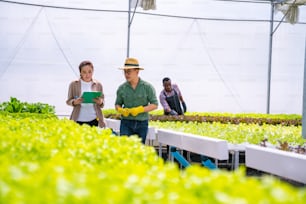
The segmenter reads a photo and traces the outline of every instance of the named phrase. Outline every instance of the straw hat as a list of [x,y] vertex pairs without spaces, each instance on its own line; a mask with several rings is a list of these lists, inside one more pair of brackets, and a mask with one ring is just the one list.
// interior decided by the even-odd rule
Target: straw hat
[[119,68],[119,69],[123,70],[128,69],[136,69],[134,68],[142,70],[145,68],[139,67],[139,65],[138,60],[135,58],[127,58],[125,61],[125,63],[123,67]]

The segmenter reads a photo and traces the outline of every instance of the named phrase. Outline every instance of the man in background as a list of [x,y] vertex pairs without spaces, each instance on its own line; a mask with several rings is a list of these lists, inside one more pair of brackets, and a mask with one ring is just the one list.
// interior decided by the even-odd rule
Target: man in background
[[171,79],[167,77],[165,77],[162,81],[164,89],[161,92],[159,97],[160,101],[161,104],[164,110],[164,114],[167,115],[184,115],[184,114],[187,110],[187,108],[185,103],[183,99],[183,97],[179,88],[176,84],[171,84]]
[[[187,108],[180,90],[177,84],[173,84],[171,83],[171,79],[169,77],[165,77],[162,81],[164,89],[160,92],[159,99],[164,111],[164,115],[170,115],[174,116],[178,115],[182,115],[186,112]],[[170,148],[169,145],[166,145],[166,157],[169,157]],[[187,151],[183,151],[183,155],[187,156]],[[172,148],[173,151],[176,151],[176,148]]]

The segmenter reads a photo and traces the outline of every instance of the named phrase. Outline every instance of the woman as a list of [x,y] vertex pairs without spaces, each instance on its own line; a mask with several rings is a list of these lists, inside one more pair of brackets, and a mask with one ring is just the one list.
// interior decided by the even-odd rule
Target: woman
[[[94,68],[93,64],[89,61],[84,61],[79,64],[80,79],[71,82],[69,86],[68,97],[66,103],[74,107],[71,114],[70,119],[75,121],[80,124],[87,124],[93,126],[105,127],[104,119],[103,114],[101,109],[104,105],[104,101],[103,88],[101,83],[91,77],[93,77]],[[93,99],[92,103],[83,103],[83,100],[82,96],[84,92],[100,92],[101,96]]]

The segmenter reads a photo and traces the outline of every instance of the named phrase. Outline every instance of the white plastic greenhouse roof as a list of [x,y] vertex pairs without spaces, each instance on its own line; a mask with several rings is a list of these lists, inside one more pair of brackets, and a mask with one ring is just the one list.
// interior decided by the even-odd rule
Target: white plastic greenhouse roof
[[[192,1],[182,0],[157,0],[157,9],[146,11],[137,8],[131,29],[130,56],[136,57],[145,68],[140,76],[153,84],[158,95],[162,88],[161,79],[167,76],[179,85],[190,111],[225,112],[266,112],[268,65],[271,6],[267,0],[239,1],[196,0]],[[0,102],[7,101],[13,96],[25,101],[34,102],[39,101],[55,105],[58,114],[69,115],[71,108],[65,104],[69,82],[78,78],[78,64],[85,59],[91,60],[95,66],[95,77],[103,83],[106,99],[105,108],[113,108],[116,89],[118,85],[124,81],[123,75],[117,68],[121,66],[126,56],[127,44],[127,15],[128,1],[116,0],[67,1],[28,0],[10,2],[0,0],[0,50]],[[271,76],[271,113],[302,113],[303,72],[305,47],[306,21],[305,6],[300,6],[299,21],[293,25],[285,22],[280,24],[273,36],[273,50]],[[276,26],[284,16],[281,12],[276,12],[274,18]],[[16,4],[21,2],[26,4]]]

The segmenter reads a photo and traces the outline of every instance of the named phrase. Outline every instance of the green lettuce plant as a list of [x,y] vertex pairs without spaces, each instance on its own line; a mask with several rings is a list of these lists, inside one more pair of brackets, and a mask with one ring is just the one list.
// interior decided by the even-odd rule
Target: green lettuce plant
[[228,172],[220,170],[212,171],[196,165],[191,166],[182,171],[174,163],[165,163],[157,154],[153,147],[143,145],[138,137],[115,136],[110,129],[102,129],[85,125],[81,126],[68,119],[26,117],[15,118],[0,114],[0,203],[7,203],[11,204],[28,203],[34,204],[43,203],[49,204],[60,203],[153,203],[195,203],[304,203],[306,199],[306,190],[302,188],[297,188],[272,177],[254,178],[246,177],[244,168],[233,172]]
[[11,96],[10,101],[1,103],[0,106],[0,111],[11,113],[32,113],[51,114],[55,114],[55,107],[51,105],[42,103],[40,102],[34,103],[22,102],[16,98]]
[[301,135],[301,126],[292,126],[272,125],[244,124],[246,123],[234,124],[213,123],[183,122],[168,122],[150,121],[150,126],[158,128],[170,129],[173,130],[183,132],[226,140],[231,143],[236,144],[248,143],[253,144],[260,144],[265,138],[270,144],[277,145],[281,142],[286,142],[292,145],[304,145],[305,141]]

